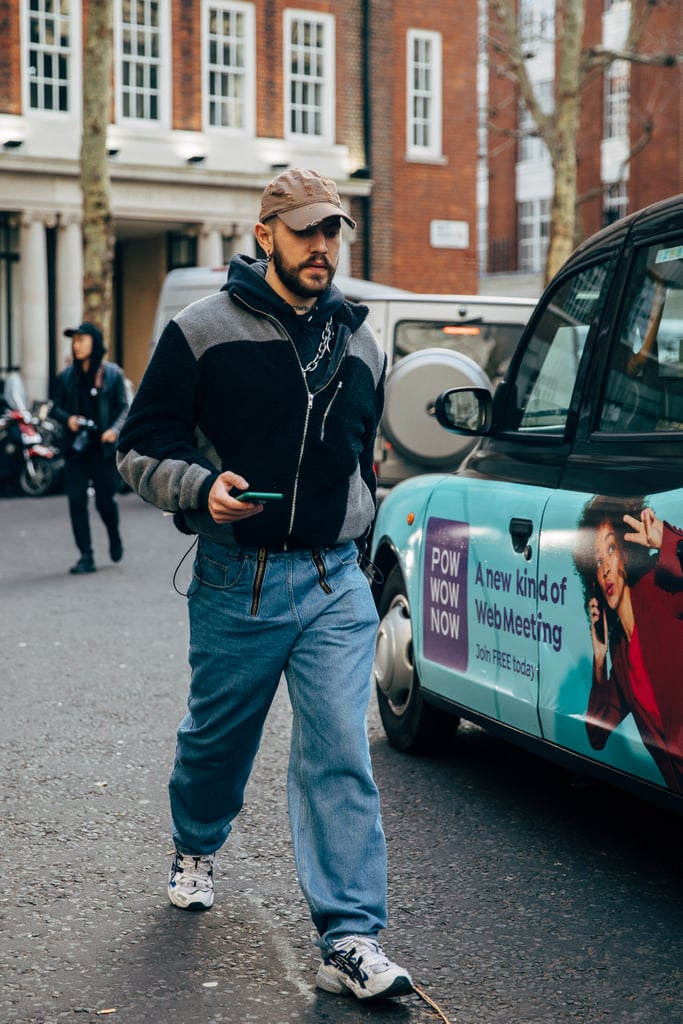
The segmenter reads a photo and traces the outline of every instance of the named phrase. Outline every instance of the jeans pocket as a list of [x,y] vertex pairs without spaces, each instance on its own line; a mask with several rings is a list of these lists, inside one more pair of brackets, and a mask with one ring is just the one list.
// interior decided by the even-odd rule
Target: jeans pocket
[[329,549],[323,549],[326,564],[330,575],[345,568],[347,569],[359,564],[359,550],[355,542],[349,542]]
[[246,560],[242,555],[230,553],[226,548],[225,553],[216,554],[216,545],[212,545],[211,554],[204,549],[198,552],[193,569],[193,578],[196,584],[206,586],[216,590],[228,590],[235,587],[244,573]]
[[349,543],[331,548],[323,549],[317,553],[318,557],[312,559],[319,574],[319,583],[326,592],[339,591],[348,586],[355,586],[355,572],[361,572],[358,559],[359,552],[354,542]]

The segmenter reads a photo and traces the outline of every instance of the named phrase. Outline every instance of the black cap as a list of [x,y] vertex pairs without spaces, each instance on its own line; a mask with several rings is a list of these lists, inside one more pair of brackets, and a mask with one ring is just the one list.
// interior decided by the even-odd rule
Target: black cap
[[64,331],[64,335],[70,337],[79,334],[83,334],[90,335],[96,343],[99,348],[103,348],[103,336],[101,331],[93,324],[89,322],[83,322],[76,328],[69,328]]

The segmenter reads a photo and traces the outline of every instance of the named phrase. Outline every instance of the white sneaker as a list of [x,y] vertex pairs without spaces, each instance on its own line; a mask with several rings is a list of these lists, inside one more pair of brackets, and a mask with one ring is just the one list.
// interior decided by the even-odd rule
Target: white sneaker
[[215,855],[202,855],[182,854],[176,851],[172,863],[168,885],[168,894],[170,902],[181,909],[198,910],[208,909],[213,905],[214,899],[213,867]]
[[341,995],[354,994],[357,998],[365,1000],[405,995],[413,991],[412,981],[408,972],[391,962],[384,953],[375,938],[371,936],[352,935],[333,942],[334,951],[324,959],[317,972],[316,985],[325,991]]

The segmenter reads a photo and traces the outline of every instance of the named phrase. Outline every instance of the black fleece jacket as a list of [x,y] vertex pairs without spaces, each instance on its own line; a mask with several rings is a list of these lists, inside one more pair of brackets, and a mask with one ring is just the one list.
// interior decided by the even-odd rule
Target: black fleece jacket
[[[375,510],[374,438],[382,411],[386,359],[365,320],[368,308],[347,302],[333,284],[307,316],[297,318],[265,281],[265,264],[237,255],[230,263],[227,282],[220,292],[191,304],[166,325],[139,388],[119,440],[118,463],[122,476],[145,500],[175,514],[179,527],[225,544],[236,543],[273,549],[329,546],[349,540],[360,542],[370,529]],[[242,474],[254,490],[283,492],[284,500],[268,502],[262,513],[234,524],[217,525],[208,514],[208,493],[218,474],[226,469]],[[310,382],[302,368],[316,349],[324,323],[332,316],[335,332],[332,357]]]
[[[63,370],[56,379],[52,416],[64,427],[67,453],[71,451],[75,434],[67,429],[68,418],[73,415],[91,418],[97,423],[99,434],[110,428],[120,433],[129,407],[123,372],[117,364],[99,361],[86,378],[75,363]],[[114,444],[102,445],[102,454],[109,459],[114,458]]]

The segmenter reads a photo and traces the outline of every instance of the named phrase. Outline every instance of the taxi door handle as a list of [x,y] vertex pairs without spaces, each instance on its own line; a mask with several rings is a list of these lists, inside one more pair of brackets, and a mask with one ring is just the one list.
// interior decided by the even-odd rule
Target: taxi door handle
[[527,561],[531,559],[532,552],[528,542],[533,530],[533,525],[531,520],[514,517],[509,521],[509,530],[512,541],[513,550],[517,553],[523,554]]

